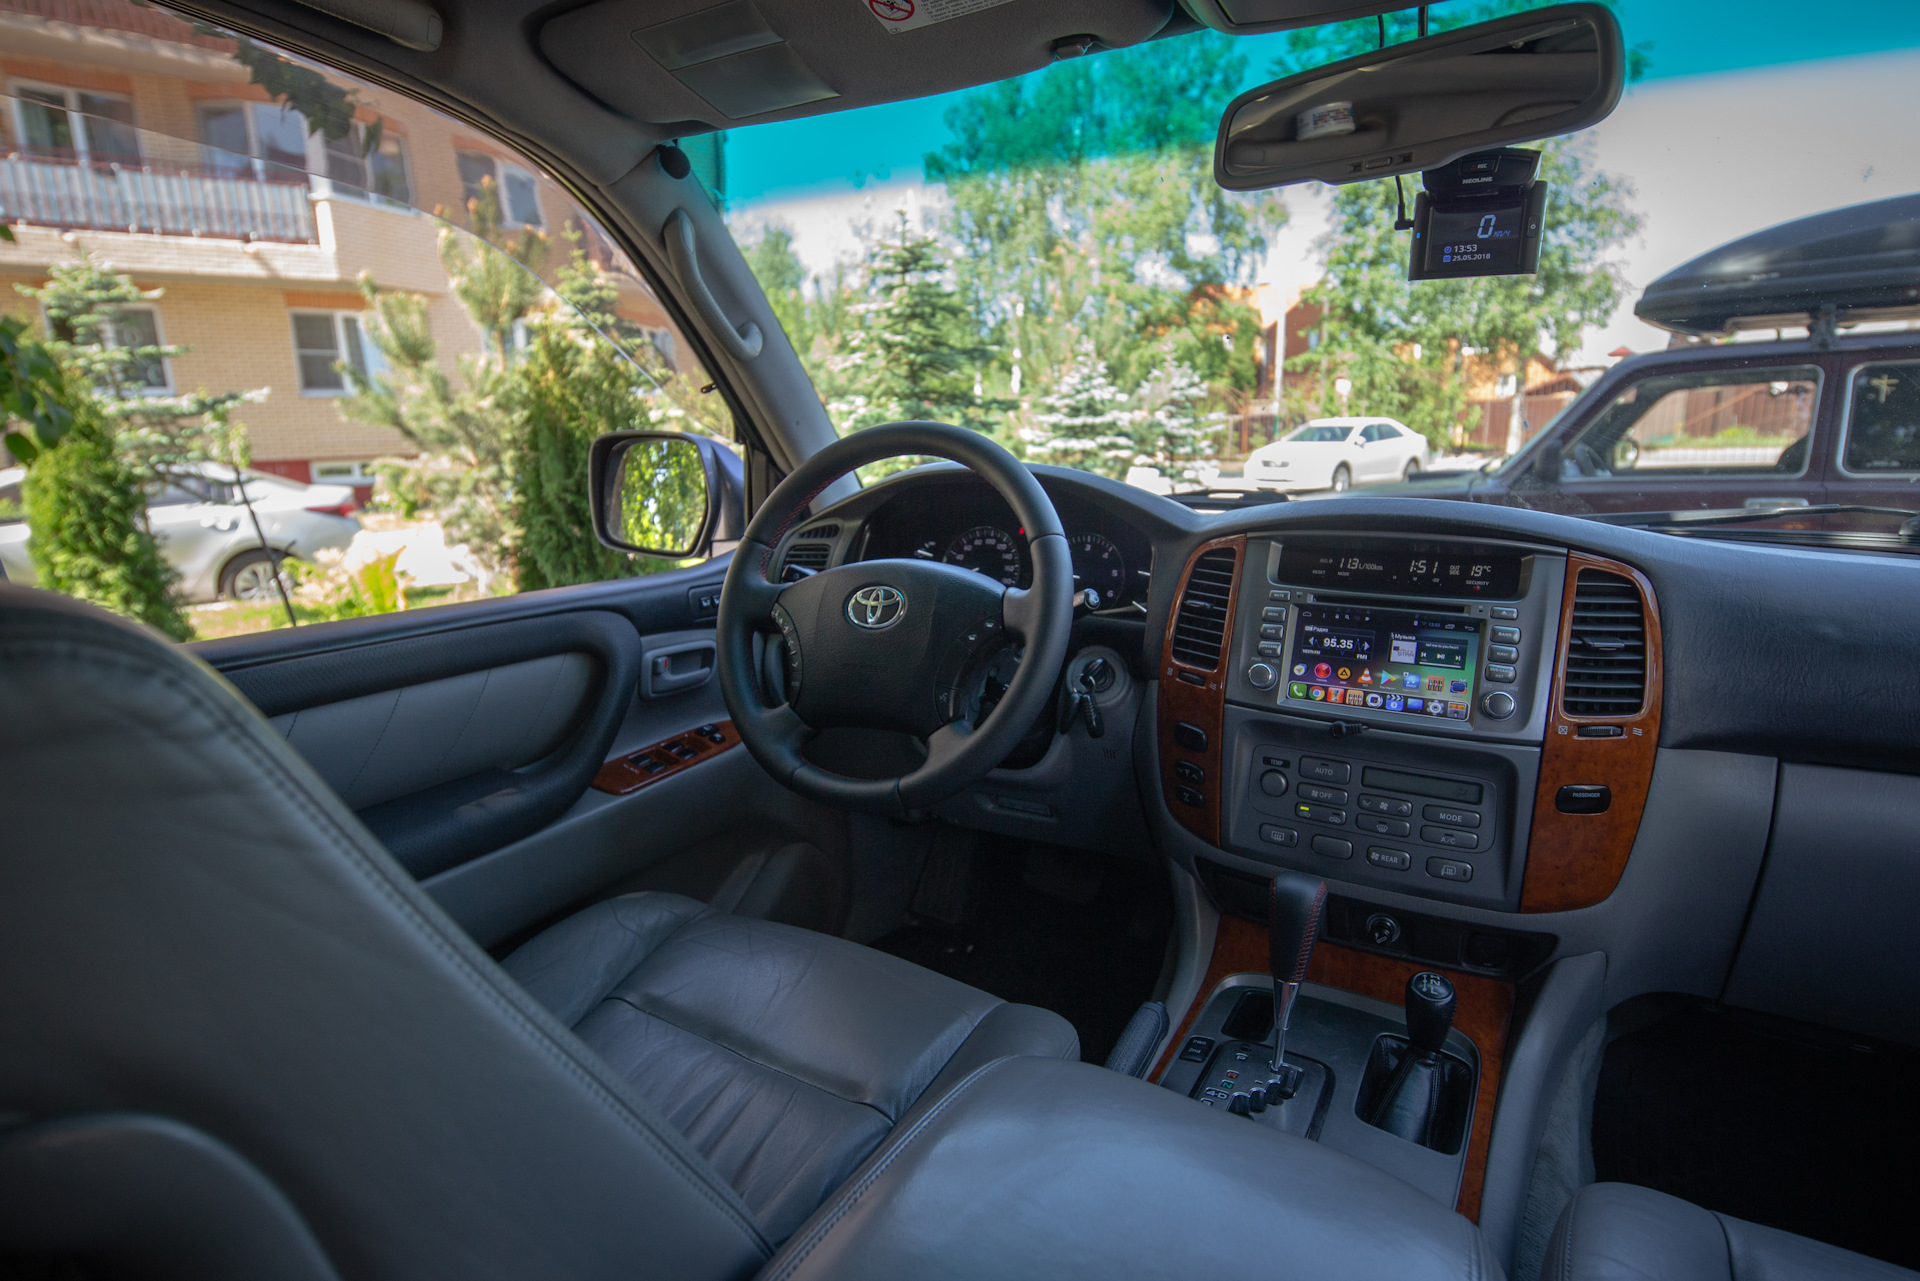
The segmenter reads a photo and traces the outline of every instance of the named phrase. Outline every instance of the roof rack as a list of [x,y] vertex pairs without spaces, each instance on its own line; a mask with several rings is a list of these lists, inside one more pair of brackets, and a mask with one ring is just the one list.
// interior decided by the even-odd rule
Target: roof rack
[[1735,331],[1807,326],[1817,339],[1830,339],[1839,327],[1872,321],[1920,319],[1920,195],[1909,195],[1828,211],[1762,230],[1724,245],[1679,266],[1649,285],[1634,308],[1637,317],[1666,330],[1698,337],[1724,336]]

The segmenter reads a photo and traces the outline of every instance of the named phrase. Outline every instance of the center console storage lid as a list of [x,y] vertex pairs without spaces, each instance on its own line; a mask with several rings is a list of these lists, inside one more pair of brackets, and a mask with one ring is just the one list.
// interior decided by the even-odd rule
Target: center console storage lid
[[835,1197],[822,1206],[761,1273],[762,1279],[1054,1281],[1069,1277],[1175,1278],[1281,1276],[1301,1281],[1329,1278],[1497,1278],[1501,1272],[1475,1225],[1403,1182],[1337,1152],[1202,1107],[1154,1086],[1090,1064],[1008,1057],[982,1068],[885,1143]]

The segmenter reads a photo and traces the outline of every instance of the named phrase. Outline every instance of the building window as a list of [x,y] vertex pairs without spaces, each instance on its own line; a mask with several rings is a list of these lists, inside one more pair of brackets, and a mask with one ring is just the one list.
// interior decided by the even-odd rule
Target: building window
[[352,387],[341,366],[349,367],[364,377],[372,377],[381,372],[382,366],[378,351],[364,335],[360,313],[355,312],[321,312],[299,311],[290,313],[302,395],[335,396],[351,393]]
[[370,140],[367,125],[354,121],[347,134],[338,140],[310,132],[305,115],[290,107],[254,102],[202,104],[196,111],[204,164],[220,172],[284,179],[307,173],[326,182],[315,194],[361,199],[374,198],[410,206],[411,192],[403,141],[383,130]]
[[402,140],[382,130],[370,140],[367,125],[355,121],[346,137],[324,140],[324,172],[331,182],[341,184],[344,189],[336,193],[355,198],[375,198],[406,206],[412,205],[404,147]]
[[375,485],[378,478],[372,463],[361,461],[347,462],[331,461],[311,463],[310,473],[313,483],[347,485],[358,487],[366,487]]
[[13,88],[16,134],[29,153],[54,158],[91,160],[102,163],[140,163],[141,155],[130,102],[126,99],[65,88],[15,84]]
[[537,180],[530,171],[483,153],[458,151],[456,157],[465,200],[471,203],[480,199],[485,181],[492,180],[498,196],[502,226],[509,229],[523,227],[540,228],[544,225],[539,203]]
[[103,345],[109,348],[135,348],[135,359],[127,366],[132,383],[119,389],[123,395],[171,391],[171,382],[167,359],[158,350],[163,347],[157,311],[153,307],[129,306],[115,309],[94,328],[78,331],[69,320],[49,317],[47,329],[58,341],[83,346]]
[[279,178],[284,180],[308,171],[306,118],[296,110],[269,103],[232,102],[200,105],[196,111],[204,165],[229,174],[251,173],[256,178]]

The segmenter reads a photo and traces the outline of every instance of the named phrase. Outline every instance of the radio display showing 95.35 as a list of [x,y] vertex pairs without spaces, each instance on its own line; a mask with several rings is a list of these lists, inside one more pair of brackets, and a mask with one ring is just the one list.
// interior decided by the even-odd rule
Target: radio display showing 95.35
[[1431,596],[1458,596],[1480,598],[1516,598],[1520,592],[1520,555],[1503,551],[1439,550],[1417,546],[1388,548],[1326,547],[1289,542],[1281,545],[1280,581],[1321,588]]

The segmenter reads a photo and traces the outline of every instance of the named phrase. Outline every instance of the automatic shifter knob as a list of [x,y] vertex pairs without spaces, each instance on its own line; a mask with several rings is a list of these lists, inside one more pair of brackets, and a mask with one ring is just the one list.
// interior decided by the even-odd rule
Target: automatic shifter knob
[[1307,973],[1327,895],[1326,882],[1300,874],[1285,871],[1276,874],[1270,883],[1269,904],[1270,965],[1274,984],[1275,1034],[1272,1069],[1276,1076],[1286,1077],[1284,1057],[1288,1019],[1300,985]]
[[1410,977],[1405,992],[1405,1005],[1409,1045],[1412,1053],[1423,1057],[1437,1054],[1441,1051],[1453,1022],[1457,1005],[1457,997],[1453,985],[1440,973],[1424,971]]

